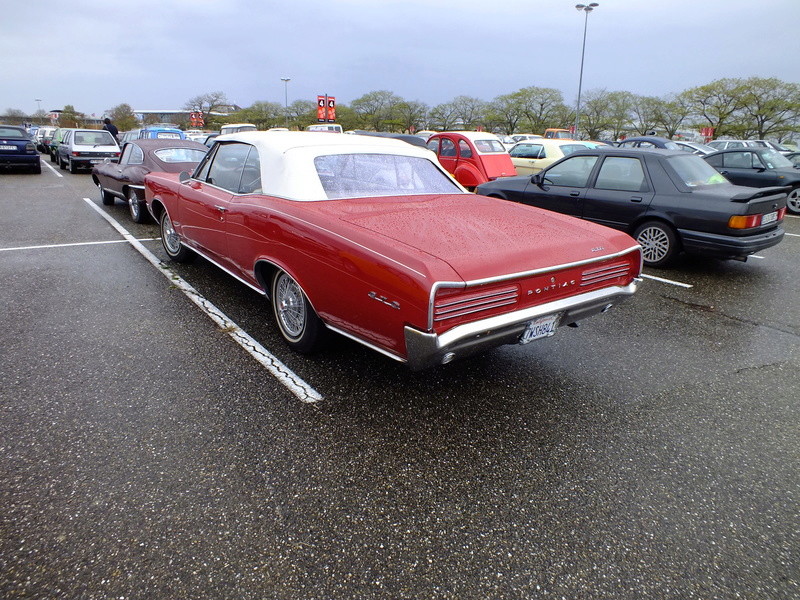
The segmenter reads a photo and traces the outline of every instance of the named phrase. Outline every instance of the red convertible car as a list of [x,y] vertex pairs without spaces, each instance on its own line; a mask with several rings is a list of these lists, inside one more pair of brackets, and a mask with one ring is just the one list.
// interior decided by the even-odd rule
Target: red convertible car
[[289,346],[300,352],[313,352],[329,331],[335,331],[419,370],[503,344],[523,344],[555,334],[556,329],[609,309],[635,292],[641,268],[641,247],[625,233],[548,211],[468,193],[445,172],[430,152],[398,140],[301,132],[245,132],[219,137],[192,174],[151,173],[145,177],[146,205],[159,224],[163,246],[170,259],[184,262],[197,253],[269,299],[279,330]]

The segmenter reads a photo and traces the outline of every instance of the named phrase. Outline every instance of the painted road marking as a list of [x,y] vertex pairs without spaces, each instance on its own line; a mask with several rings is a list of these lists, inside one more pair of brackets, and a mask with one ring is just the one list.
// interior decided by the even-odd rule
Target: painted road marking
[[800,237],[800,234],[786,233],[784,234],[787,236],[796,237]]
[[[59,248],[67,247],[84,246],[110,244],[127,243],[127,240],[110,240],[108,241],[84,242],[75,243],[57,244],[30,246],[7,248],[0,248],[0,252],[7,251],[16,251],[40,249]],[[141,242],[146,241],[155,241],[161,238],[139,238],[137,241]]]
[[322,396],[255,340],[189,284],[170,269],[168,265],[162,262],[115,220],[88,198],[82,199],[108,222],[138,251],[166,277],[170,282],[178,288],[226,333],[261,364],[284,386],[303,402],[312,403],[322,400]]
[[675,281],[645,274],[641,274],[641,277],[680,287],[686,288],[690,288],[694,287],[693,285]]
[[40,162],[46,166],[48,168],[57,176],[63,179],[63,175],[57,171],[54,167],[47,162],[41,159],[41,156],[40,158]]

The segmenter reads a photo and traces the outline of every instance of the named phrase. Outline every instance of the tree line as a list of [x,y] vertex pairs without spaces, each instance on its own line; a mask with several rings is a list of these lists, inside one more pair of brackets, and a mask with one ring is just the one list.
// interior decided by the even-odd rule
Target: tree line
[[[664,97],[642,96],[625,91],[591,90],[582,97],[579,137],[594,139],[615,139],[654,132],[672,138],[686,131],[696,132],[706,127],[715,128],[714,137],[722,137],[789,140],[800,136],[800,85],[773,78],[752,77],[747,79],[725,78]],[[337,104],[336,120],[346,130],[364,129],[377,131],[410,132],[422,130],[481,129],[501,134],[521,132],[540,133],[551,127],[568,128],[575,120],[575,108],[567,105],[560,90],[531,86],[486,101],[472,96],[459,96],[448,102],[433,106],[415,100],[410,101],[388,90],[372,91],[346,104]],[[182,107],[184,111],[203,113],[205,129],[218,129],[223,123],[251,122],[261,129],[285,127],[300,129],[317,122],[317,105],[313,100],[297,100],[286,106],[277,102],[259,101],[246,108],[231,107],[224,92],[212,92],[193,97]],[[120,130],[132,129],[140,125],[129,104],[121,104],[106,112]],[[60,121],[78,124],[83,116],[68,105],[61,114]],[[190,128],[187,117],[179,125]]]

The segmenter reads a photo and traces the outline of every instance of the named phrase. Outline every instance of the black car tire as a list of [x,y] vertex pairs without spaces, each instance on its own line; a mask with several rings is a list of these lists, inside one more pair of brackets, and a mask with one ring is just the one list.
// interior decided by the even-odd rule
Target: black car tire
[[56,163],[57,165],[56,155],[52,152],[47,153],[49,154],[50,162],[52,163]]
[[78,172],[78,167],[72,159],[66,159],[69,161],[67,162],[68,168],[70,173],[75,174]]
[[148,214],[145,202],[139,199],[137,192],[133,189],[129,189],[127,193],[127,201],[129,206],[129,210],[132,220],[137,223],[145,223],[148,219]]
[[34,174],[41,174],[41,165],[42,164],[38,163],[33,167],[32,172]]
[[788,212],[796,215],[800,214],[800,186],[794,186],[790,191],[787,198],[787,208]]
[[115,196],[105,189],[102,185],[98,184],[100,192],[102,204],[108,206],[115,204]]
[[60,156],[56,156],[56,161],[58,165],[61,170],[66,170],[67,167],[65,161],[60,158]]
[[193,251],[181,244],[179,235],[175,231],[170,218],[166,210],[161,214],[160,223],[160,228],[162,243],[165,251],[171,260],[181,263],[189,262],[193,259],[195,255]]
[[674,259],[680,250],[677,236],[672,227],[662,221],[648,221],[637,227],[633,236],[642,247],[644,265],[651,267],[664,267],[669,265]]
[[271,294],[273,311],[279,330],[287,343],[293,350],[303,353],[310,353],[319,349],[325,336],[326,328],[310,304],[305,294],[297,282],[286,272],[279,270],[272,279]]

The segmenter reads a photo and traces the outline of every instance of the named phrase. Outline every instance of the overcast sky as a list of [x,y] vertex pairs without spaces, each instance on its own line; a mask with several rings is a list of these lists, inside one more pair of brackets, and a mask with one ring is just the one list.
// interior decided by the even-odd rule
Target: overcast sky
[[[575,9],[576,0],[68,0],[3,0],[0,10],[0,115],[10,108],[32,113],[39,109],[58,109],[70,104],[83,113],[99,115],[119,104],[128,103],[135,109],[176,109],[196,95],[222,90],[230,101],[245,107],[257,101],[285,102],[283,77],[289,77],[288,100],[315,100],[317,94],[328,94],[347,104],[371,91],[384,90],[434,106],[463,94],[487,100],[530,86],[557,88],[572,105],[577,95],[584,16]],[[800,82],[800,61],[797,52],[800,0],[602,0],[588,18],[583,89],[623,90],[643,95],[663,96],[726,77],[775,77],[787,82]]]

